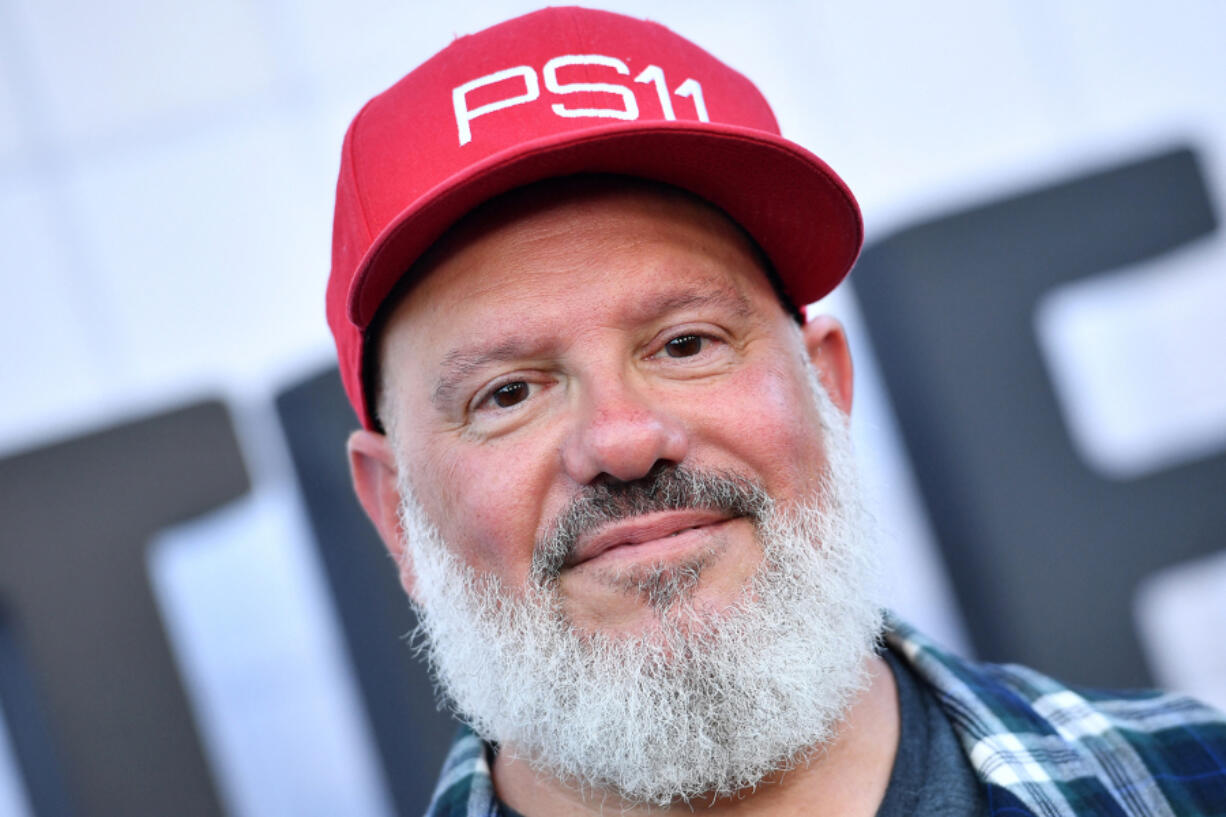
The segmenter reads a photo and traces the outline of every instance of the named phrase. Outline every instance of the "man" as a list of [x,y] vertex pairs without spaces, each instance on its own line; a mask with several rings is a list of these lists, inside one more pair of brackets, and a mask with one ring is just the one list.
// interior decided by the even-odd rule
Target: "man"
[[536,815],[680,810],[756,814],[1226,814],[1226,729],[1213,713],[1182,698],[1150,695],[1121,699],[1086,696],[1022,668],[975,667],[943,654],[900,622],[886,621],[872,596],[873,538],[858,497],[845,426],[852,399],[851,365],[842,328],[829,317],[801,322],[799,307],[826,294],[849,270],[862,241],[859,211],[847,188],[820,159],[780,137],[768,104],[746,79],[663,27],[603,12],[549,8],[459,40],[365,106],[346,135],[338,193],[328,308],[345,386],[364,426],[348,442],[355,490],[400,568],[402,583],[417,606],[438,683],[473,729],[456,738],[430,813]]

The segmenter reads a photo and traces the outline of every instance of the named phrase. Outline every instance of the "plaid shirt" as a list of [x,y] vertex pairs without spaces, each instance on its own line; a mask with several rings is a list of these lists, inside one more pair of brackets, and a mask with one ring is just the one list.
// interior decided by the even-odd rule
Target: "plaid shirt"
[[[1073,815],[1156,817],[1164,815],[1226,815],[1226,716],[1185,697],[1152,691],[1107,693],[1070,688],[1023,666],[970,663],[941,650],[909,626],[892,617],[885,641],[935,693],[985,790],[990,815],[1066,817]],[[496,798],[490,775],[490,748],[468,729],[462,729],[452,746],[426,817],[504,817],[511,812]]]

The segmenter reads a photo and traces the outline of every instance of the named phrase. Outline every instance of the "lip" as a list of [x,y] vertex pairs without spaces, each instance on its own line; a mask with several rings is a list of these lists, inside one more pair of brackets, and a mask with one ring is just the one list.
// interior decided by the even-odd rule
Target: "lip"
[[690,531],[700,534],[706,529],[728,522],[733,518],[724,513],[702,509],[687,509],[651,513],[608,525],[598,530],[596,534],[581,539],[571,558],[564,563],[564,567],[576,567],[615,550],[630,550],[648,545],[683,545],[690,537],[684,535]]

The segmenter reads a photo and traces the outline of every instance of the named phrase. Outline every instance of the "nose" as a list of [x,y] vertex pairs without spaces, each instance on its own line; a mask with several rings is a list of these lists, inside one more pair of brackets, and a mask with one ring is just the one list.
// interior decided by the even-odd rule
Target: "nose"
[[577,423],[562,444],[563,465],[568,475],[581,484],[589,484],[604,476],[620,481],[629,481],[646,476],[658,461],[678,463],[685,458],[689,443],[687,431],[680,420],[657,401],[633,388],[623,380],[600,384],[587,390]]

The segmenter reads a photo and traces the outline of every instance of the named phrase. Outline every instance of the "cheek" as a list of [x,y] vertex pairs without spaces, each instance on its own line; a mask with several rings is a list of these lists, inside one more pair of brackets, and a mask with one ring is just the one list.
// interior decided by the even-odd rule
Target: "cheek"
[[445,538],[466,562],[479,570],[497,575],[512,585],[518,585],[526,578],[548,486],[540,458],[508,446],[485,445],[444,456],[433,469],[435,484],[425,491],[431,498],[431,509]]
[[734,421],[725,423],[724,437],[733,450],[755,470],[768,488],[781,489],[780,480],[795,491],[807,493],[818,488],[825,461],[822,442],[820,421],[806,382],[801,375],[781,369],[765,367],[741,373],[732,381],[733,391],[724,404]]

